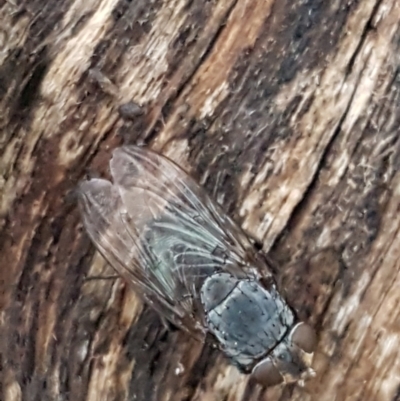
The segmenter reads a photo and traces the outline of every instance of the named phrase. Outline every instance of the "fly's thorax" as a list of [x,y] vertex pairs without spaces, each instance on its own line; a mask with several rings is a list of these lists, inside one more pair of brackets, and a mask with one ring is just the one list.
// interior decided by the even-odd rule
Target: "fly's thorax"
[[208,328],[218,341],[220,347],[229,358],[244,372],[249,372],[257,362],[266,355],[280,343],[293,325],[294,321],[293,313],[277,291],[274,284],[267,289],[262,286],[258,281],[250,279],[239,279],[226,272],[216,273],[207,278],[204,282],[201,289],[201,301],[203,306]]
[[294,326],[284,338],[272,351],[267,357],[263,359],[253,368],[252,377],[260,384],[266,386],[270,386],[282,383],[298,382],[300,386],[304,385],[304,381],[315,376],[315,372],[311,367],[313,355],[317,340],[314,330],[305,323],[301,322]]

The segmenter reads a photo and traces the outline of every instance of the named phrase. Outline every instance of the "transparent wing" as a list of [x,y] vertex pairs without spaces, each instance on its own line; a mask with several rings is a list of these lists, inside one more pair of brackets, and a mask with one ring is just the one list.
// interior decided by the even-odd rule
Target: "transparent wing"
[[114,268],[160,313],[175,324],[197,335],[205,333],[205,325],[199,293],[200,288],[206,277],[218,271],[227,271],[237,277],[259,276],[253,248],[247,238],[237,225],[220,210],[219,206],[212,201],[194,180],[169,159],[147,149],[134,146],[125,146],[114,150],[110,165],[113,183],[102,179],[94,179],[82,182],[79,187],[79,202],[85,226],[95,245]]

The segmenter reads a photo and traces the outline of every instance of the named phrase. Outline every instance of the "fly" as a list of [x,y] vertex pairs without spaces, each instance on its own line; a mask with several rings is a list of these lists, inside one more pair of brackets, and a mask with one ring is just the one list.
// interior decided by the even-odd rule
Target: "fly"
[[307,324],[298,320],[279,292],[266,261],[261,259],[246,235],[221,209],[189,175],[169,159],[146,148],[135,146],[124,146],[114,150],[110,165],[113,182],[97,178],[81,181],[78,190],[79,205],[85,228],[96,247],[110,264],[148,304],[169,321],[203,341],[207,333],[211,334],[216,345],[243,373],[250,374],[259,383],[266,386],[297,381],[301,384],[307,379],[315,375],[311,363],[316,341],[314,330]]

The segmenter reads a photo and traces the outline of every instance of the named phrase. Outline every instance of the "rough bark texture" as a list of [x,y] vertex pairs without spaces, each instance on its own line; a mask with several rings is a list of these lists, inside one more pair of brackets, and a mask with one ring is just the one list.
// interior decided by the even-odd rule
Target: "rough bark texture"
[[[0,184],[1,188],[0,211],[0,400],[138,400],[142,401],[298,400],[400,400],[400,235],[400,141],[398,131],[400,120],[400,3],[396,0],[164,0],[87,0],[4,0],[0,2]],[[121,135],[133,142],[144,142],[174,159],[198,178],[203,186],[275,260],[277,277],[295,310],[318,328],[319,342],[314,364],[318,376],[303,388],[293,385],[263,390],[253,386],[217,353],[177,331],[167,331],[155,313],[144,307],[120,279],[107,278],[114,273],[95,252],[83,230],[76,207],[69,194],[88,170],[106,174],[111,149],[121,142]]]

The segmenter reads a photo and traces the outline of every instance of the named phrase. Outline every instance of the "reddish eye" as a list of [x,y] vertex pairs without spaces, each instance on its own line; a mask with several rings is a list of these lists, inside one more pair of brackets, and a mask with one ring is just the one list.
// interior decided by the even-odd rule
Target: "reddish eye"
[[304,351],[308,353],[312,353],[316,347],[317,341],[316,335],[314,330],[308,325],[304,323],[299,323],[293,330],[291,337],[291,341],[300,348]]
[[272,362],[270,358],[266,358],[255,366],[252,373],[252,377],[260,384],[266,387],[273,386],[283,382],[283,378],[279,371]]

